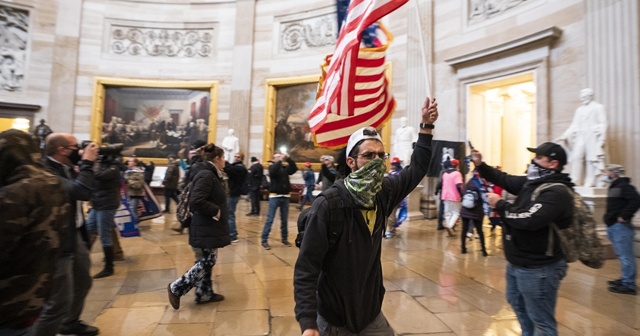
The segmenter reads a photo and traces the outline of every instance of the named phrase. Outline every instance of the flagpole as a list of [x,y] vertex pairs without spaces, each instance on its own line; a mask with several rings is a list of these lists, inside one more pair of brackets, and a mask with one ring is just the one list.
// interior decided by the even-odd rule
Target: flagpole
[[419,38],[419,42],[422,56],[421,59],[423,67],[425,77],[426,91],[428,97],[432,97],[431,84],[431,80],[429,76],[428,66],[426,59],[426,49],[424,41],[424,35],[422,29],[422,23],[420,15],[419,10],[418,0],[414,0],[413,3],[416,9],[414,10],[416,17],[418,25]]

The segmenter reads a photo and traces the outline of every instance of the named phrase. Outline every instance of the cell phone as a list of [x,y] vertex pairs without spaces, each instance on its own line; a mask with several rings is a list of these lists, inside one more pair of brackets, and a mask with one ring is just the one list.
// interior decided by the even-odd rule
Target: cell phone
[[473,145],[472,145],[470,140],[467,141],[467,142],[470,149],[473,150],[474,150],[474,149]]

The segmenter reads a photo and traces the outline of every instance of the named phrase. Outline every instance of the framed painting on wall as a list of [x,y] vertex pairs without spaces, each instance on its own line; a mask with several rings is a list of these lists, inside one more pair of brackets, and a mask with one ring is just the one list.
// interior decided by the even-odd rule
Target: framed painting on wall
[[164,165],[168,155],[173,154],[184,157],[191,143],[197,140],[212,142],[215,138],[217,115],[217,101],[218,81],[171,81],[137,80],[114,78],[97,78],[95,84],[92,113],[91,140],[100,144],[123,144],[122,156],[135,157]]
[[[315,75],[298,77],[268,79],[266,83],[266,95],[263,161],[265,162],[271,159],[274,153],[288,152],[291,158],[297,163],[298,167],[302,169],[305,162],[311,162],[313,169],[317,171],[320,167],[320,158],[324,155],[332,155],[336,160],[339,149],[334,149],[315,146],[308,122],[308,117],[316,100],[316,95],[319,77]],[[389,148],[391,134],[388,123],[380,130],[385,148]]]

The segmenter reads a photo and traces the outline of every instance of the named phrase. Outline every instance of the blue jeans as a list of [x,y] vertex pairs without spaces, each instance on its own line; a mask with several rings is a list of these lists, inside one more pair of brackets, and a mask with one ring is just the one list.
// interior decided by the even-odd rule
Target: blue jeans
[[138,223],[139,222],[138,217],[138,209],[139,205],[142,201],[142,197],[136,197],[138,196],[134,197],[130,197],[129,200],[131,215],[134,223]]
[[269,206],[267,218],[264,226],[261,238],[263,244],[267,243],[268,238],[273,222],[275,218],[275,214],[278,207],[280,208],[281,220],[281,237],[283,242],[288,240],[288,233],[287,222],[289,209],[289,205],[290,201],[289,197],[269,197]]
[[230,231],[230,236],[232,240],[233,240],[237,239],[236,218],[236,210],[238,202],[240,198],[240,196],[228,196],[227,200],[228,210],[228,224]]
[[567,262],[563,259],[555,263],[534,268],[524,268],[508,263],[506,273],[506,297],[513,309],[521,326],[523,336],[557,336],[557,324],[555,318],[555,308],[557,300],[557,294],[560,282],[565,277],[567,270]]
[[621,264],[622,277],[621,278],[623,286],[636,290],[636,285],[635,281],[636,275],[636,263],[633,246],[634,234],[634,229],[629,225],[622,223],[616,223],[607,228],[608,237],[612,244],[613,249]]
[[118,209],[110,210],[99,210],[91,209],[88,215],[86,225],[90,238],[97,234],[100,236],[100,240],[103,247],[113,246],[113,239],[112,235],[115,224],[114,217]]
[[306,188],[306,192],[301,201],[299,208],[302,209],[308,200],[311,203],[313,203],[315,199],[314,195],[313,197],[314,186],[313,185],[311,186],[307,186]]

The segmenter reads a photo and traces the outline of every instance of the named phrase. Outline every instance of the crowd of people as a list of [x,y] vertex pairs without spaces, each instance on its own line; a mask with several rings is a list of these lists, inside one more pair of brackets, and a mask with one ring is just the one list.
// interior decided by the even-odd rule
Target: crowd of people
[[[0,335],[97,335],[100,330],[80,320],[84,301],[91,287],[89,251],[98,236],[104,253],[104,269],[92,277],[98,279],[113,275],[118,252],[114,216],[122,206],[121,180],[126,187],[127,200],[133,221],[139,221],[138,214],[152,168],[138,159],[102,154],[93,142],[82,148],[72,134],[50,133],[45,139],[44,158],[38,157],[42,152],[32,135],[11,129],[0,134],[0,205],[3,215],[0,238],[7,254],[18,258],[1,258],[3,269],[13,269],[16,274],[1,274],[0,291],[5,302],[0,307]],[[390,157],[376,128],[363,127],[352,134],[341,157],[323,156],[317,177],[309,161],[301,173],[306,188],[298,209],[310,204],[294,272],[295,315],[303,335],[395,335],[381,310],[384,294],[381,255],[383,238],[391,238],[406,216],[406,197],[425,178],[431,160],[433,131],[439,115],[436,99],[427,98],[421,109],[421,122],[410,160],[403,167],[401,158],[391,159],[389,172],[386,168]],[[510,175],[485,163],[480,151],[473,148],[467,161],[474,166],[466,184],[460,170],[460,160],[444,160],[436,191],[442,203],[438,225],[452,237],[461,218],[460,253],[467,254],[467,234],[475,227],[483,256],[489,256],[485,246],[483,225],[487,217],[493,231],[500,227],[506,260],[506,298],[521,325],[522,335],[557,335],[555,311],[559,286],[569,267],[560,243],[557,230],[568,228],[574,219],[574,199],[570,175],[562,172],[568,162],[565,150],[558,143],[548,142],[528,149],[534,156],[525,175]],[[170,154],[164,179],[165,213],[171,213],[171,200],[179,204],[178,193],[189,185],[190,220],[173,229],[181,235],[186,229],[197,260],[185,274],[167,285],[168,301],[175,310],[180,308],[180,299],[194,287],[196,305],[223,301],[226,297],[213,289],[212,272],[221,248],[238,242],[237,205],[242,195],[247,195],[252,207],[245,217],[260,216],[261,190],[268,189],[268,207],[260,239],[261,247],[270,251],[269,234],[280,210],[280,244],[290,248],[288,225],[292,177],[299,169],[287,153],[275,153],[266,168],[269,178],[265,181],[265,168],[255,156],[246,167],[244,154],[238,150],[230,160],[226,149],[199,139],[191,143],[186,162]],[[602,174],[610,185],[604,222],[615,253],[621,261],[621,278],[609,282],[609,292],[636,295],[636,264],[633,252],[633,216],[640,206],[640,196],[620,165],[608,165]],[[83,210],[84,201],[92,204],[86,219]]]

